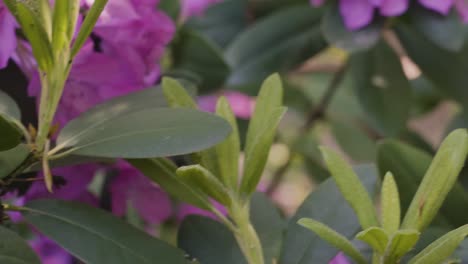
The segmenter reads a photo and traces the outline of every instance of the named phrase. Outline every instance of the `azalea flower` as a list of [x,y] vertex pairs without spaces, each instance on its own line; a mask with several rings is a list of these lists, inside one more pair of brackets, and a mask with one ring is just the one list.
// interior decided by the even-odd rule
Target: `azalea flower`
[[202,15],[207,8],[214,4],[223,1],[221,0],[182,0],[181,5],[181,17],[184,19],[195,16],[199,16]]
[[228,101],[235,115],[240,118],[246,119],[250,118],[253,113],[255,106],[255,99],[242,93],[234,91],[227,91],[222,93],[213,95],[204,96],[198,97],[198,104],[201,110],[209,112],[215,112],[217,102],[220,96],[224,96]]
[[17,43],[15,31],[17,27],[17,24],[14,18],[10,13],[6,6],[0,1],[0,37],[1,41],[0,50],[0,69],[6,67],[10,58],[13,54],[16,48]]

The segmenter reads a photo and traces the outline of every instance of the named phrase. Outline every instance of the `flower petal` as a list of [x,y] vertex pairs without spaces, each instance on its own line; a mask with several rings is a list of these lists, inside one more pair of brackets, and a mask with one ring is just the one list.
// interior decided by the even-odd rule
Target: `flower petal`
[[351,30],[356,30],[368,25],[372,21],[374,14],[374,6],[367,0],[341,0],[339,4],[339,9],[344,21],[346,27]]
[[419,0],[419,3],[425,7],[432,10],[442,14],[447,15],[449,12],[454,3],[454,1],[452,0]]

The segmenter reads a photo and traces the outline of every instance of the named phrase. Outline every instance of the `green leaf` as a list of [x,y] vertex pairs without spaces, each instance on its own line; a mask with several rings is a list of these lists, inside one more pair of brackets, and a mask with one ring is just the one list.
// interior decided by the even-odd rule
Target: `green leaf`
[[[238,86],[252,83],[257,84],[273,72],[287,72],[305,61],[325,48],[326,45],[319,28],[319,24],[322,14],[322,9],[313,9],[308,5],[301,5],[295,7],[284,9],[256,23],[243,32],[234,40],[225,53],[226,59],[233,70],[231,75],[228,80],[228,84],[232,86]],[[248,91],[252,94],[256,94],[256,89]]]
[[12,173],[27,157],[30,152],[30,149],[26,146],[28,145],[21,144],[16,146],[16,147],[6,151],[0,152],[0,179],[2,179]]
[[[303,228],[297,225],[297,221],[302,218],[311,218],[324,223],[349,239],[353,237],[360,229],[359,223],[351,207],[347,204],[336,185],[332,179],[328,179],[318,186],[318,188],[308,196],[290,221],[281,252],[282,254],[279,263],[296,264],[321,263],[327,263],[338,254],[339,250],[332,247],[311,232],[304,232]],[[368,191],[373,195],[377,192],[377,173],[374,166],[357,166],[356,171]]]
[[355,53],[351,56],[350,63],[350,69],[358,97],[371,125],[382,134],[389,136],[396,136],[406,128],[406,121],[408,120],[410,107],[412,102],[412,96],[410,84],[405,75],[398,57],[387,44],[381,41],[379,44],[369,51]]
[[424,177],[412,201],[403,221],[402,227],[406,229],[412,229],[423,230],[430,224],[440,208],[447,195],[454,185],[460,172],[464,165],[468,152],[468,135],[466,129],[458,129],[451,133],[442,143],[438,151]]
[[[418,66],[426,77],[435,84],[442,94],[451,98],[459,102],[464,105],[468,105],[468,89],[466,89],[466,83],[468,83],[468,76],[465,70],[468,66],[468,43],[465,43],[460,51],[456,52],[446,50],[441,48],[430,40],[419,31],[412,26],[400,23],[394,27],[404,48],[407,52],[409,56]],[[443,40],[447,43],[450,42]]]
[[382,186],[381,197],[381,223],[384,230],[389,234],[393,234],[399,229],[400,225],[401,218],[401,213],[399,195],[398,189],[392,173],[388,171],[384,178]]
[[148,235],[106,212],[99,209],[78,203],[54,200],[36,200],[27,204],[23,215],[25,219],[42,233],[53,240],[82,261],[89,264],[113,263],[117,264],[132,263],[162,263],[187,264],[182,251]]
[[50,41],[45,29],[37,17],[37,15],[30,10],[26,5],[21,2],[17,2],[16,7],[17,17],[22,30],[32,46],[32,50],[35,58],[38,63],[40,69],[45,72],[49,72],[53,66],[54,62],[54,57]]
[[[186,251],[191,258],[195,258],[204,264],[247,264],[233,235],[230,230],[219,222],[202,216],[189,216],[183,221],[178,233],[178,246]],[[264,253],[265,263],[273,263],[273,259],[277,259],[284,229],[284,222],[278,211],[268,198],[264,194],[255,193],[251,202],[251,208],[250,213],[251,221],[260,238]]]
[[232,202],[232,199],[227,188],[209,171],[203,167],[199,165],[191,165],[189,166],[184,166],[177,169],[176,173],[179,178],[189,186],[200,189],[201,192],[206,194],[222,204],[230,206]]
[[312,219],[302,218],[297,222],[302,226],[310,230],[326,241],[342,251],[349,256],[358,263],[363,264],[367,263],[366,259],[360,253],[352,244],[348,239],[335,231],[329,227],[319,222]]
[[4,227],[0,226],[0,237],[2,238],[0,241],[0,263],[5,264],[40,264],[41,262],[39,258],[29,246],[27,242],[16,233]]
[[436,12],[420,7],[414,9],[414,10],[409,17],[412,25],[433,43],[440,47],[449,51],[458,51],[462,48],[465,41],[465,29],[463,24],[456,11],[454,10],[447,15],[442,16]]
[[422,251],[408,262],[410,264],[438,264],[448,259],[468,234],[468,224],[461,227],[446,234],[431,244]]
[[17,120],[21,120],[21,113],[19,108],[14,100],[8,95],[2,91],[0,91],[0,115],[6,116]]
[[224,184],[234,190],[238,184],[239,165],[238,167],[240,152],[240,138],[236,118],[226,98],[222,97],[218,100],[217,105],[216,114],[221,117],[228,121],[231,127],[231,133],[226,140],[215,146],[216,153],[219,167],[219,176],[222,180]]
[[350,165],[334,151],[325,147],[321,147],[322,154],[329,170],[332,176],[340,190],[343,196],[355,211],[363,229],[375,226],[380,226],[377,217],[372,198],[369,195],[364,186],[360,181],[357,175],[353,171]]
[[375,45],[379,41],[382,27],[382,23],[378,23],[374,22],[362,29],[350,31],[344,24],[342,17],[338,9],[338,4],[334,4],[326,11],[322,21],[321,28],[325,38],[329,43],[339,48],[352,52],[368,49]]
[[164,11],[173,21],[177,21],[178,18],[181,10],[181,1],[177,0],[176,1],[172,0],[163,0],[159,2],[158,9]]
[[385,230],[379,227],[370,227],[363,231],[359,232],[356,236],[356,238],[367,243],[369,245],[377,252],[380,254],[384,253],[386,248],[389,241],[389,237]]
[[126,160],[133,166],[142,172],[147,177],[162,187],[168,193],[180,200],[196,206],[200,208],[208,210],[212,207],[206,195],[197,191],[185,182],[179,179],[176,173],[177,167],[171,162],[163,158],[159,158],[157,159],[132,159]]
[[88,11],[77,35],[74,43],[71,50],[71,58],[74,58],[90,35],[99,17],[107,4],[108,0],[95,0],[89,11]]
[[75,32],[76,25],[78,18],[80,6],[80,1],[74,0],[68,1],[59,1],[55,2],[53,13],[52,34],[52,43],[53,47],[56,52],[60,52],[65,49],[68,51],[71,42]]
[[169,105],[174,108],[181,107],[196,109],[198,108],[197,104],[187,91],[177,80],[168,77],[164,77],[162,83],[162,89],[165,97]]
[[201,92],[206,92],[218,89],[223,85],[230,72],[230,68],[224,60],[222,53],[219,47],[210,40],[195,31],[186,30],[182,30],[174,45],[174,69],[192,72],[201,77],[201,83],[198,85]]
[[0,142],[0,151],[5,151],[13,148],[17,146],[21,143],[22,133],[16,125],[11,122],[2,115],[0,113],[0,135],[1,133]]
[[224,48],[243,30],[249,25],[249,18],[246,11],[248,7],[249,1],[245,0],[224,0],[224,1],[213,4],[204,12],[203,16],[197,16],[193,17],[186,23],[186,27],[195,30],[213,41],[222,48]]
[[[170,156],[190,153],[207,148],[219,142],[227,136],[230,129],[228,123],[220,118],[210,114],[188,109],[151,108],[141,109],[138,106],[134,112],[123,102],[116,105],[112,103],[104,106],[91,109],[67,124],[61,131],[57,139],[58,149],[70,148],[73,154],[98,157],[123,158],[140,158]],[[128,102],[132,104],[137,102]]]
[[258,131],[255,138],[251,141],[247,141],[245,153],[245,164],[244,171],[240,188],[242,194],[249,195],[255,191],[258,184],[263,173],[267,159],[269,155],[270,149],[274,139],[278,125],[286,111],[286,107],[278,107],[266,120],[265,127]]
[[391,239],[384,255],[384,263],[388,264],[399,263],[400,259],[415,246],[419,239],[420,233],[416,230],[398,230],[391,238]]

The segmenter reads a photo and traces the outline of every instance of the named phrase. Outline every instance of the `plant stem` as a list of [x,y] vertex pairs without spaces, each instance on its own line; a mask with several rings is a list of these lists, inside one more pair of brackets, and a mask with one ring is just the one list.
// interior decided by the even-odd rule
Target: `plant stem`
[[250,208],[249,203],[242,205],[234,203],[231,209],[230,215],[237,226],[236,232],[234,234],[240,248],[246,259],[249,264],[264,264],[263,249],[260,241],[257,234],[250,221],[250,215],[249,210]]

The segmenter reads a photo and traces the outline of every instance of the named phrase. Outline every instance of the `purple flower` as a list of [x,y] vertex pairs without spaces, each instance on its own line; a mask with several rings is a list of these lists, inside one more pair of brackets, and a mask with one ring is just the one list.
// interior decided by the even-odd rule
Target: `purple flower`
[[342,252],[339,253],[339,254],[332,259],[329,263],[330,264],[351,264],[350,260],[349,262],[348,260]]
[[220,94],[215,95],[203,96],[199,97],[198,102],[200,109],[209,112],[215,112],[216,106],[217,101],[220,96],[225,96],[229,103],[234,113],[237,117],[246,119],[250,118],[253,113],[255,105],[255,99],[239,92],[232,91],[228,91]]
[[34,251],[37,253],[41,260],[41,263],[46,264],[71,264],[73,260],[71,256],[63,249],[54,242],[43,236],[39,236],[29,242]]
[[4,4],[0,1],[0,37],[1,41],[0,50],[0,69],[6,67],[8,63],[9,59],[13,54],[16,48],[17,43],[15,31],[17,27],[16,21]]
[[[177,213],[177,219],[180,223],[186,217],[190,215],[200,215],[208,217],[216,220],[218,218],[213,213],[188,204],[183,203],[179,205]],[[226,215],[227,211],[225,207],[221,204],[213,200],[212,199],[212,203],[222,214]]]
[[185,19],[194,16],[199,16],[203,14],[203,13],[209,6],[222,1],[223,0],[182,0],[181,15],[182,18]]
[[112,181],[110,185],[111,201],[112,212],[116,215],[121,216],[125,215],[130,204],[133,207],[147,224],[157,224],[169,219],[172,214],[172,205],[168,195],[137,170],[126,163],[123,162],[119,164],[119,173]]

